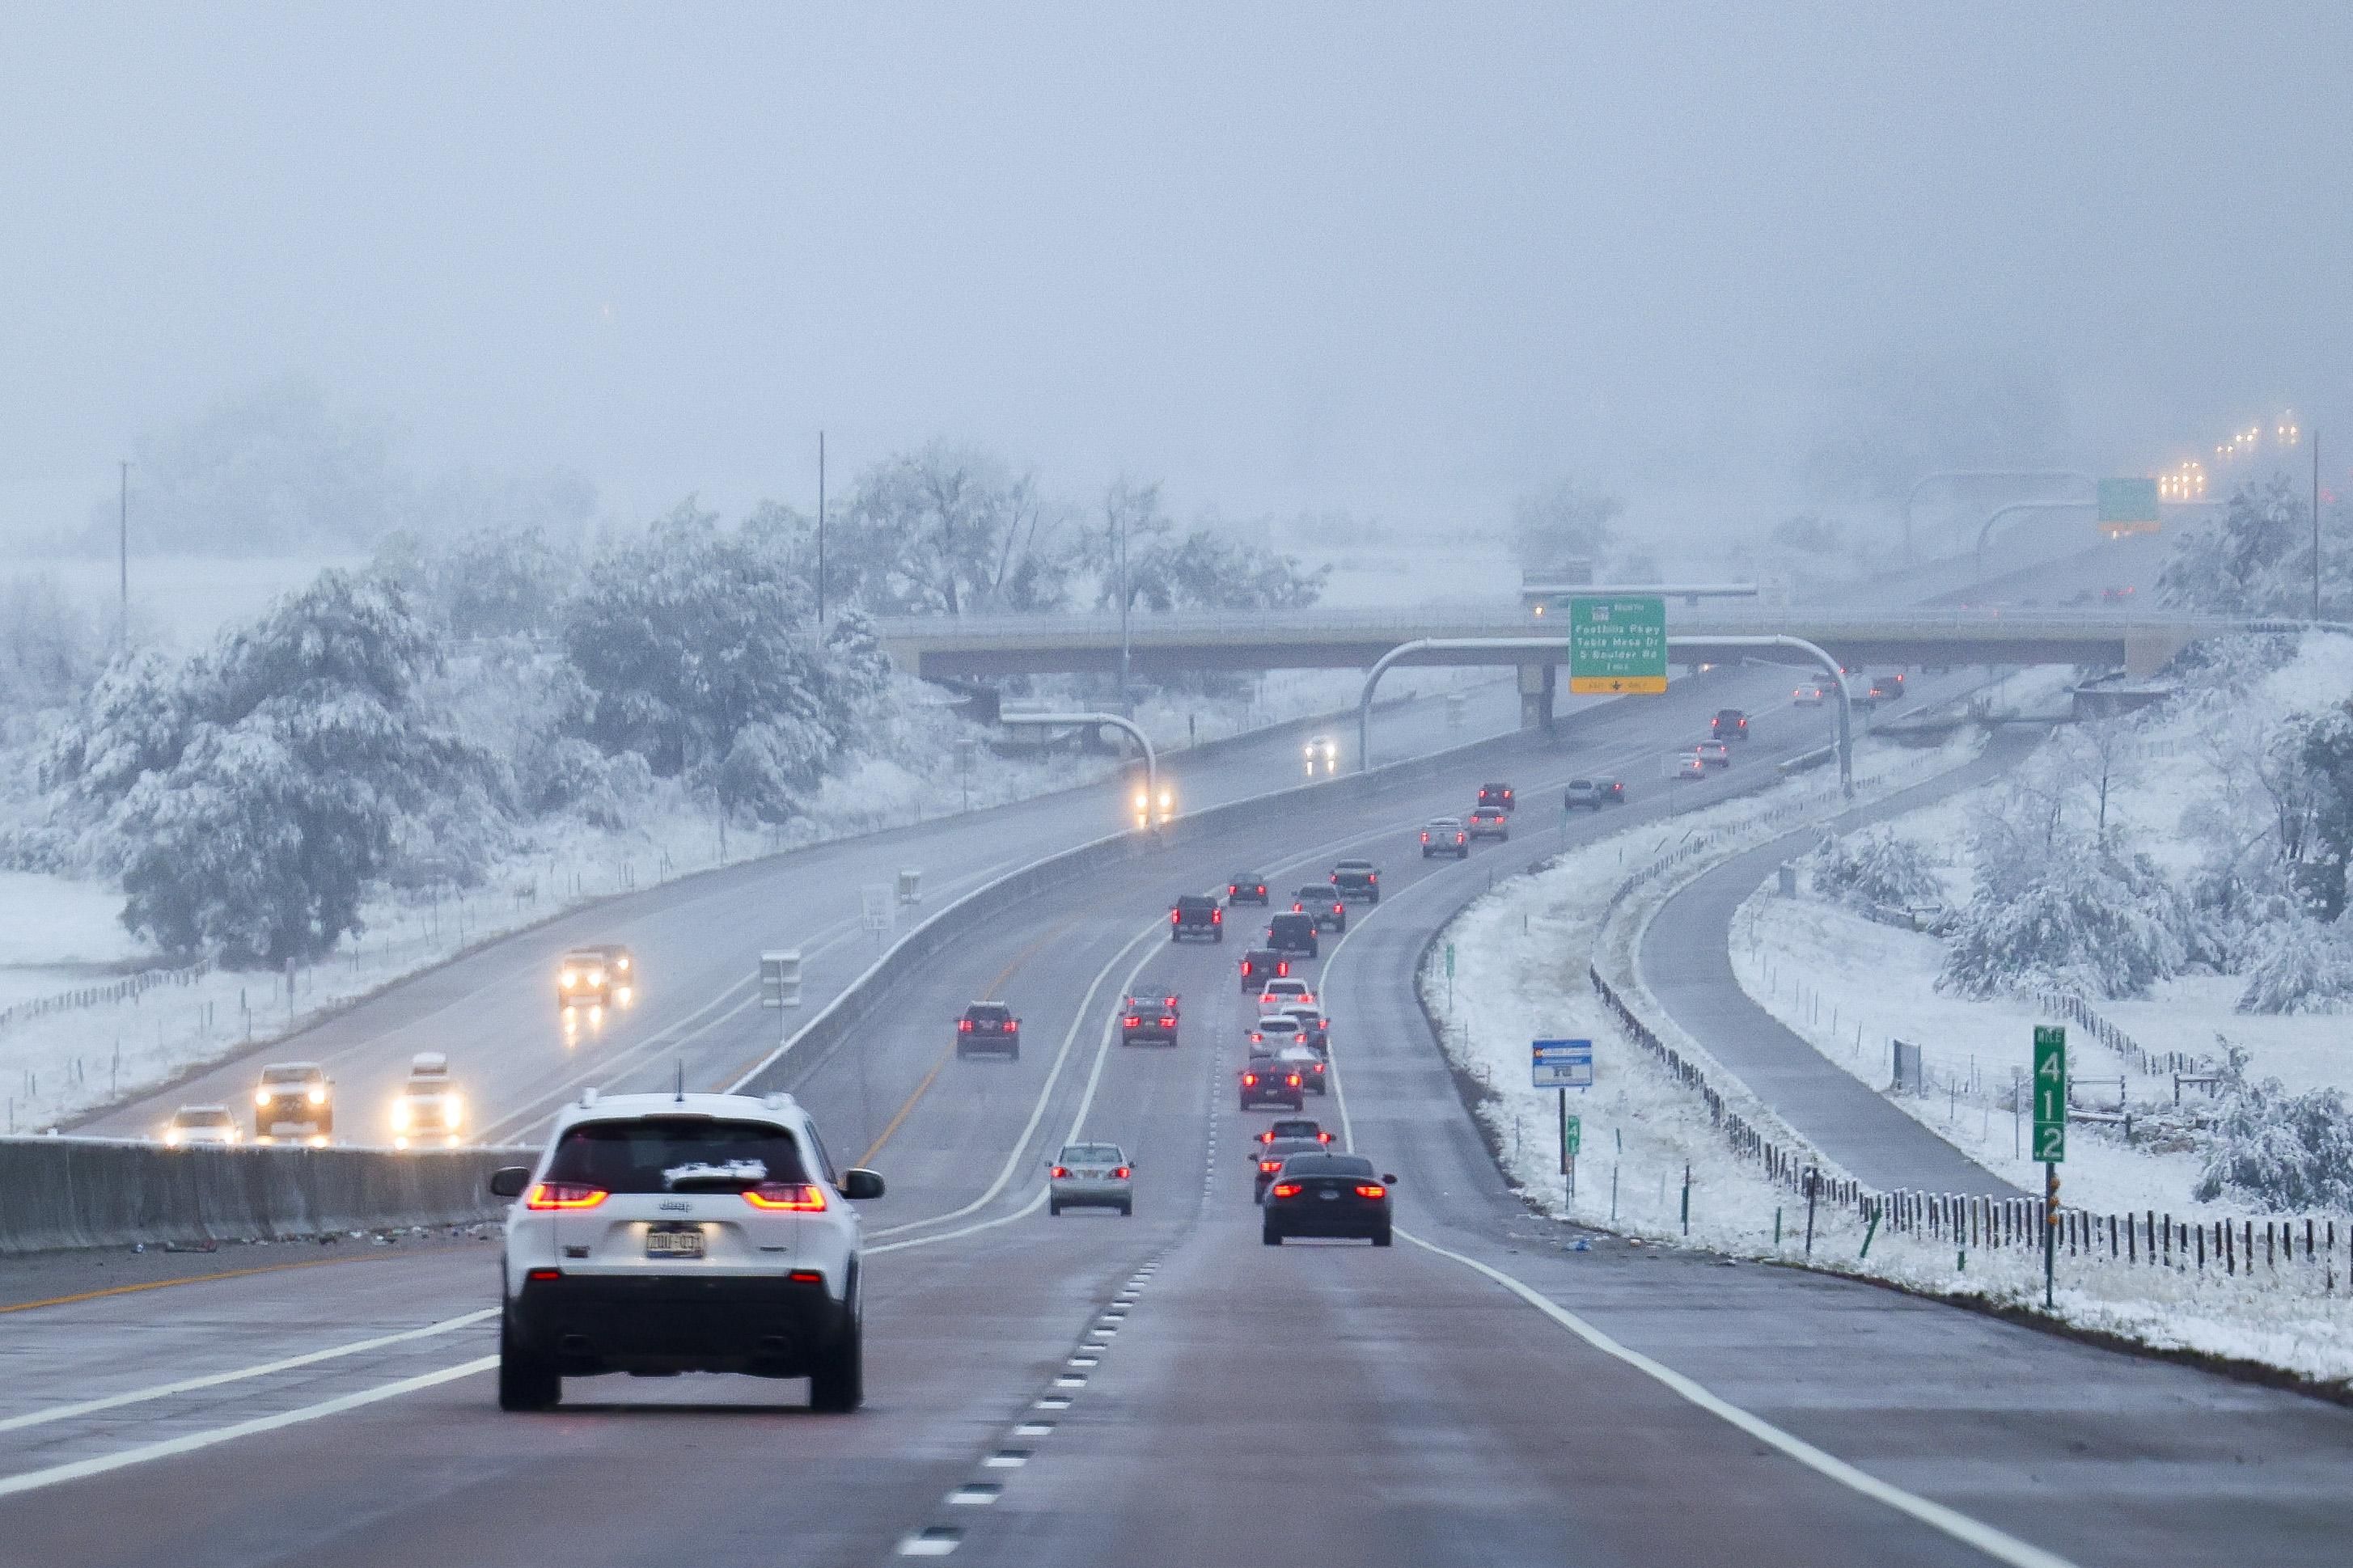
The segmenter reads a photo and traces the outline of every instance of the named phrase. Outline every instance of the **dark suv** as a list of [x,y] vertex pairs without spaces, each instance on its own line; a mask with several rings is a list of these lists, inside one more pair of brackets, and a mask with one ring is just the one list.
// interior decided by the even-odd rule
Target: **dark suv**
[[1319,955],[1318,925],[1314,917],[1304,913],[1288,912],[1273,915],[1267,931],[1267,945],[1281,954],[1314,958]]
[[1229,905],[1254,904],[1264,906],[1269,903],[1269,888],[1263,877],[1252,872],[1236,873],[1228,887],[1228,901]]
[[1494,806],[1507,813],[1514,809],[1514,793],[1509,783],[1491,782],[1481,785],[1477,804],[1481,806]]
[[1240,962],[1240,990],[1246,994],[1256,995],[1262,991],[1264,982],[1270,979],[1288,977],[1291,966],[1288,957],[1271,947],[1261,946],[1248,950]]
[[1346,905],[1329,885],[1308,884],[1301,887],[1295,895],[1292,911],[1312,915],[1318,929],[1328,929],[1337,932],[1345,932],[1347,921]]
[[1205,937],[1214,942],[1222,942],[1222,910],[1214,898],[1207,895],[1186,894],[1178,897],[1171,911],[1171,942],[1178,941],[1188,935]]
[[1748,736],[1748,719],[1744,710],[1727,708],[1718,710],[1712,720],[1711,731],[1713,738],[1720,740],[1746,740]]
[[956,1053],[959,1058],[984,1052],[1001,1055],[1009,1059],[1019,1059],[1019,1021],[1003,1003],[976,1002],[965,1008],[957,1024]]
[[1368,860],[1349,859],[1337,862],[1330,875],[1329,880],[1338,897],[1346,901],[1363,900],[1377,905],[1380,896],[1377,868]]

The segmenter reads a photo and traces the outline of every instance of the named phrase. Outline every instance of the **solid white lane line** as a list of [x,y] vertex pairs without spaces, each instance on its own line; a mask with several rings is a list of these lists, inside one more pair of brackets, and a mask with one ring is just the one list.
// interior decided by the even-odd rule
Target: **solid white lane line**
[[1481,1261],[1435,1244],[1398,1226],[1395,1234],[1416,1246],[1461,1265],[1504,1287],[1597,1350],[1651,1377],[1683,1399],[1841,1486],[1907,1515],[2011,1568],[2075,1568],[2069,1559],[2021,1541],[1953,1509],[1914,1494],[1872,1475],[1713,1394],[1699,1383],[1621,1343],[1522,1281]]
[[948,1231],[867,1247],[862,1249],[864,1255],[872,1256],[944,1243],[1017,1221],[1046,1205],[1048,1189],[1042,1184],[1029,1201],[1018,1209],[1008,1214]]
[[326,1417],[494,1369],[500,1358],[492,1355],[363,1390],[308,1406],[146,1444],[110,1454],[0,1478],[0,1497],[14,1495],[198,1450],[227,1442]]
[[486,1309],[418,1328],[347,1343],[238,1369],[203,1375],[46,1408],[0,1419],[0,1434],[185,1393],[269,1375],[401,1343],[452,1332],[495,1316],[499,1309]]

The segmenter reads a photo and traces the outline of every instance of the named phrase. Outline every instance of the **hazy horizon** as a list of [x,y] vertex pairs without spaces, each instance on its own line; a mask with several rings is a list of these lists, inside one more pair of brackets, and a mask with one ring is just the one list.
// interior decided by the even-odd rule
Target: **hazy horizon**
[[1342,508],[1401,522],[1502,523],[1515,495],[1569,475],[1624,494],[1635,531],[1763,521],[1819,496],[1824,464],[1885,418],[1976,451],[2039,440],[2066,466],[2146,472],[2287,406],[2325,429],[2351,411],[2353,212],[2332,186],[2353,137],[2343,106],[2353,15],[2318,5],[2260,12],[2118,5],[1926,15],[1866,6],[1661,13],[1655,7],[1264,8],[799,11],[90,9],[24,14],[0,68],[8,333],[0,446],[0,533],[75,526],[140,440],[289,377],[392,427],[418,470],[586,476],[608,516],[651,516],[691,491],[731,512],[763,495],[813,505],[820,426],[837,492],[860,467],[934,436],[987,446],[1075,495],[1122,473],[1165,479],[1173,507],[1240,514]]

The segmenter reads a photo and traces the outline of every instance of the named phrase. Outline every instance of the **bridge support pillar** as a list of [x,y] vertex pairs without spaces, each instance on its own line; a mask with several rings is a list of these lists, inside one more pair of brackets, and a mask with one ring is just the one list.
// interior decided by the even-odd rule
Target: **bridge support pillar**
[[1552,730],[1555,724],[1555,709],[1558,665],[1548,662],[1541,664],[1525,664],[1518,666],[1518,687],[1521,709],[1520,728]]
[[2137,679],[2145,679],[2155,674],[2192,641],[2187,627],[2164,625],[2126,630],[2125,640],[2125,663],[2127,673]]

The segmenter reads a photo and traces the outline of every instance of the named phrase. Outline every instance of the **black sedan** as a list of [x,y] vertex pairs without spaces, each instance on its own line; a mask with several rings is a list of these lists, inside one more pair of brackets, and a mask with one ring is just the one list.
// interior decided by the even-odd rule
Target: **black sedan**
[[1239,1108],[1242,1112],[1274,1105],[1297,1112],[1304,1108],[1304,1076],[1295,1068],[1272,1057],[1252,1057],[1238,1073]]
[[[1353,1154],[1306,1152],[1282,1159],[1263,1198],[1262,1243],[1279,1247],[1289,1237],[1362,1237],[1383,1248],[1391,1245],[1391,1192],[1398,1179],[1394,1174],[1376,1175],[1370,1160]],[[1268,1154],[1281,1145],[1269,1145]]]
[[1250,871],[1236,874],[1228,886],[1228,901],[1229,905],[1252,904],[1266,906],[1270,900],[1268,886],[1263,877]]

